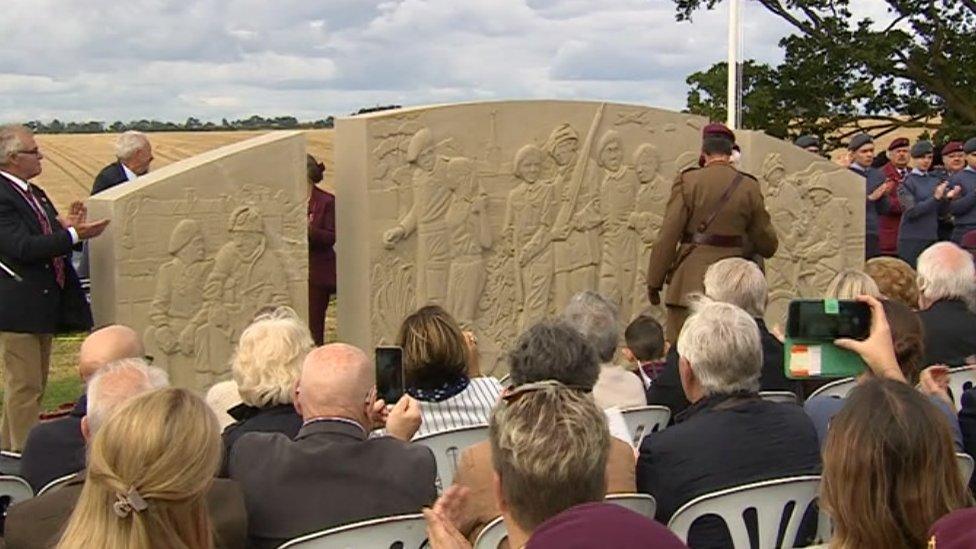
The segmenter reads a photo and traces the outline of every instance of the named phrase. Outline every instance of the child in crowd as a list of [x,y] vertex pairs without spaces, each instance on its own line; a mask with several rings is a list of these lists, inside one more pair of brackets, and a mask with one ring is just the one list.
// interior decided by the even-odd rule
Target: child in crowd
[[632,364],[636,365],[636,373],[641,379],[646,390],[651,386],[665,366],[665,358],[670,346],[665,342],[663,329],[660,323],[652,317],[647,315],[638,315],[627,327],[624,334],[626,347],[622,350],[624,357]]

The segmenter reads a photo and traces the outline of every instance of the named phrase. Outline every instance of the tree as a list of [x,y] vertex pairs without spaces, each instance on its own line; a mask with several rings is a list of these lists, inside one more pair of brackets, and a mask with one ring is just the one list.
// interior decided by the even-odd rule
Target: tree
[[[754,119],[765,116],[780,124],[786,119],[786,133],[791,136],[812,130],[841,139],[864,129],[877,136],[901,127],[940,128],[940,135],[962,137],[976,133],[976,43],[976,0],[885,0],[889,16],[883,21],[854,17],[851,8],[852,0],[754,0],[791,26],[793,33],[779,41],[785,52],[784,63],[775,68],[752,65],[753,77],[763,86],[765,77],[771,78],[770,101],[746,97]],[[689,92],[689,109],[724,109],[724,93],[716,94],[709,72],[725,71],[723,63],[688,78],[694,92],[707,99],[694,106]],[[715,8],[723,0],[675,0],[677,20],[690,20],[695,10]],[[750,70],[747,63],[744,78],[745,92]],[[773,109],[759,117],[759,108]],[[837,129],[847,127],[848,131],[837,134]]]

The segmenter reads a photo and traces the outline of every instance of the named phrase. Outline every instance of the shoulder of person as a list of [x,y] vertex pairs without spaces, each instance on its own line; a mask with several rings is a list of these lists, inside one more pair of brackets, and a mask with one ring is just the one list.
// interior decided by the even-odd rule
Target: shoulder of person
[[[253,452],[258,452],[274,446],[288,446],[295,442],[286,435],[278,432],[265,432],[251,431],[242,433],[233,442],[233,447],[228,449],[231,459],[240,456],[246,456]],[[229,428],[224,431],[225,441],[230,431]]]
[[759,182],[758,178],[750,173],[740,170],[736,170],[737,172],[743,176],[744,180],[750,180],[756,183],[760,183]]

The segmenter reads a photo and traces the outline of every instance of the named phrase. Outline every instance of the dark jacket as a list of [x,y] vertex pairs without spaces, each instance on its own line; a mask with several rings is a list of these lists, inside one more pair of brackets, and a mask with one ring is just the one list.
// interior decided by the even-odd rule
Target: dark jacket
[[964,365],[968,356],[976,355],[976,314],[970,311],[965,303],[959,300],[942,300],[935,303],[929,308],[918,313],[923,325],[925,334],[925,366],[940,364],[955,366]]
[[951,186],[961,186],[962,193],[957,199],[951,202],[950,208],[955,220],[955,226],[952,239],[957,245],[961,243],[962,237],[965,233],[976,228],[976,170],[969,166],[952,175],[949,180]]
[[302,535],[341,525],[378,517],[418,512],[436,500],[436,467],[432,451],[424,446],[403,442],[388,436],[367,439],[367,434],[357,423],[335,420],[320,420],[304,425],[294,441],[279,433],[249,433],[238,440],[230,462],[230,477],[242,484],[248,514],[250,546],[258,549],[276,547],[285,541]]
[[84,469],[86,462],[86,443],[81,431],[81,422],[86,413],[87,401],[83,394],[68,416],[51,421],[40,423],[33,427],[29,433],[22,455],[21,474],[36,492],[53,480]]
[[[85,331],[93,327],[90,308],[70,259],[73,246],[70,233],[62,227],[57,218],[58,213],[44,191],[35,185],[30,186],[44,209],[54,234],[44,235],[40,224],[32,209],[17,190],[13,181],[0,175],[0,260],[22,278],[20,282],[0,269],[0,331],[25,333],[52,334],[67,331]],[[58,257],[64,258],[66,279],[64,289],[58,286],[53,259]]]
[[[967,454],[976,458],[976,388],[972,388],[960,394],[961,409],[958,414],[959,427],[962,435],[962,441],[964,450]],[[976,490],[976,474],[970,480],[970,487]]]
[[934,191],[943,179],[939,174],[931,172],[924,172],[914,169],[905,179],[899,188],[898,195],[903,211],[897,240],[914,240],[930,242],[935,242],[938,238],[938,229],[939,217],[949,212],[949,200],[945,198],[941,200],[935,198]]
[[[55,545],[67,523],[79,497],[84,483],[83,472],[66,485],[40,496],[10,507],[6,521],[4,539],[6,549],[46,549]],[[240,486],[230,480],[216,479],[206,497],[217,548],[236,549],[244,547],[247,528],[247,515]]]
[[[760,391],[789,391],[801,397],[801,389],[798,382],[787,378],[784,372],[784,356],[783,345],[767,328],[764,319],[756,319],[759,329],[763,353],[763,364],[760,376]],[[664,368],[646,392],[648,404],[666,406],[672,410],[672,422],[676,415],[691,405],[686,398],[679,377],[677,348],[674,344],[667,355]]]
[[328,290],[333,294],[336,289],[336,258],[334,247],[336,241],[335,218],[335,195],[313,186],[308,206],[309,226],[308,231],[309,253],[309,283],[313,286]]
[[908,172],[907,168],[900,171],[893,163],[888,162],[881,169],[885,179],[895,183],[894,189],[890,191],[881,199],[882,203],[879,207],[879,245],[881,253],[887,255],[895,255],[897,251],[897,242],[903,209],[898,196],[898,190]]
[[[741,394],[706,397],[679,415],[674,426],[646,436],[641,445],[637,468],[637,487],[639,492],[652,494],[657,502],[657,520],[666,524],[680,507],[694,498],[712,492],[753,482],[806,474],[820,474],[820,450],[815,429],[800,406],[763,401],[757,395]],[[731,546],[724,528],[718,521],[698,523],[691,531],[688,545],[698,548]]]
[[[867,234],[878,235],[880,231],[879,220],[879,215],[888,212],[888,199],[884,197],[877,201],[871,201],[866,199],[865,210],[865,231]],[[874,168],[862,168],[856,164],[852,164],[850,170],[864,178],[866,183],[865,194],[867,195],[873,192],[886,181],[886,176],[882,170]]]
[[254,407],[244,404],[240,404],[226,411],[229,415],[237,421],[226,427],[222,435],[225,450],[224,455],[224,462],[220,476],[225,477],[229,474],[227,470],[233,448],[238,439],[244,434],[253,432],[280,433],[292,439],[298,434],[303,422],[292,404],[284,404],[261,408]]
[[94,195],[128,181],[127,177],[120,162],[117,161],[104,167],[97,175],[94,181],[90,194]]

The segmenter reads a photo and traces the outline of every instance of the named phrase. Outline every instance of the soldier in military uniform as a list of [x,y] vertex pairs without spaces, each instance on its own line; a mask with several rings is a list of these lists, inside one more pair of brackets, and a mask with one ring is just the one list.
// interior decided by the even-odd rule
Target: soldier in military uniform
[[688,295],[703,292],[704,273],[712,263],[730,257],[742,257],[755,254],[768,258],[774,255],[778,246],[778,239],[765,206],[759,182],[752,176],[736,170],[730,163],[733,141],[727,137],[733,133],[719,123],[705,127],[702,148],[704,167],[686,170],[680,174],[673,185],[661,230],[651,252],[647,280],[648,298],[652,304],[660,304],[660,291],[668,283],[665,302],[667,313],[666,338],[674,343],[688,314]]

